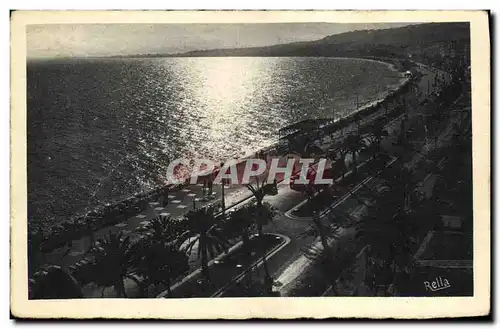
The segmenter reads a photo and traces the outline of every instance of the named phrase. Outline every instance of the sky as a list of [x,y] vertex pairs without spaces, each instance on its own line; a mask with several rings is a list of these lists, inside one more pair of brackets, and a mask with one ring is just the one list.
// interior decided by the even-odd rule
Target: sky
[[281,23],[269,24],[264,24],[66,24],[32,25],[27,26],[27,58],[48,58],[127,55],[160,53],[164,54],[185,52],[193,50],[244,47],[263,46],[293,42],[317,40],[326,36],[355,30],[388,28],[408,25],[408,23],[346,24],[330,23]]

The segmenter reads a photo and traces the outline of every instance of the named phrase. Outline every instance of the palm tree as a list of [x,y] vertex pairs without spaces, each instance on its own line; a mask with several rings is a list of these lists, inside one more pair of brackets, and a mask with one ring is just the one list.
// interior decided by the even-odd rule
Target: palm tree
[[161,242],[168,243],[174,241],[180,244],[183,241],[178,241],[178,237],[184,232],[185,228],[185,223],[181,220],[176,220],[169,216],[157,216],[152,220],[151,220],[146,228],[150,230],[151,234],[150,239]]
[[358,238],[361,238],[364,244],[371,246],[369,256],[375,263],[382,264],[378,266],[378,275],[375,275],[373,283],[380,284],[387,286],[391,282],[393,282],[397,274],[397,269],[401,269],[409,265],[411,258],[411,251],[412,237],[417,234],[415,221],[416,217],[411,213],[407,213],[400,208],[395,210],[392,206],[380,205],[371,209],[369,214],[361,223],[358,228]]
[[389,108],[388,104],[382,103],[381,102],[380,108],[381,106],[384,110],[385,118],[388,118],[388,114]]
[[29,297],[31,299],[62,299],[83,298],[83,294],[80,285],[72,275],[59,266],[53,265],[47,265],[42,267],[34,273],[33,278],[30,282]]
[[249,252],[250,233],[255,226],[255,222],[252,216],[252,210],[249,205],[245,205],[230,213],[228,219],[224,225],[225,236],[232,237],[240,237],[242,241],[243,245],[243,249],[247,252]]
[[400,123],[398,139],[397,143],[401,145],[404,145],[406,142],[406,138],[405,138],[408,127],[407,122],[408,124],[408,118],[407,114],[403,114],[402,119],[401,117]]
[[96,240],[95,237],[95,231],[94,222],[90,219],[85,216],[85,222],[84,226],[85,236],[86,234],[89,238],[89,246],[85,252],[86,253],[90,252],[91,250],[95,245]]
[[375,159],[379,153],[381,149],[381,144],[382,138],[387,137],[389,133],[385,130],[383,125],[379,123],[376,123],[372,125],[371,124],[370,131],[367,136],[367,139],[369,143],[369,147],[371,148],[372,152],[372,157]]
[[256,177],[255,182],[255,186],[248,184],[246,186],[252,193],[252,194],[255,199],[258,206],[262,205],[263,198],[267,195],[275,195],[278,193],[277,188],[277,182],[275,181],[274,183],[270,184],[265,184],[264,181],[260,184],[258,177]]
[[134,273],[138,275],[142,276],[143,280],[140,286],[143,296],[145,296],[145,290],[151,285],[156,286],[162,284],[167,286],[168,296],[171,296],[171,281],[180,275],[189,270],[188,259],[187,255],[179,249],[175,243],[171,242],[160,241],[152,239],[148,239],[142,243],[136,245],[139,247],[136,250],[134,265]]
[[396,165],[382,174],[385,188],[379,190],[379,193],[372,195],[372,201],[368,206],[368,215],[359,223],[357,237],[361,239],[365,244],[370,246],[370,259],[376,263],[381,264],[378,268],[374,283],[388,284],[390,280],[394,281],[397,274],[396,269],[408,266],[410,258],[412,239],[419,234],[419,228],[423,222],[422,217],[430,217],[415,214],[420,207],[420,201],[415,196],[415,181],[413,173],[405,167]]
[[339,294],[336,290],[336,283],[337,279],[340,274],[343,267],[350,262],[349,258],[343,251],[339,250],[335,251],[328,240],[337,240],[341,237],[338,233],[341,227],[346,228],[351,225],[352,219],[349,215],[341,212],[338,208],[330,210],[328,214],[328,223],[324,223],[320,217],[321,203],[320,199],[322,194],[329,194],[327,188],[314,197],[312,193],[309,194],[308,204],[311,210],[313,224],[298,236],[302,237],[312,236],[320,238],[322,248],[318,248],[314,245],[308,247],[303,250],[306,257],[315,261],[319,260],[328,279],[333,292],[337,295]]
[[167,287],[168,295],[171,296],[171,292],[170,288],[172,279],[186,272],[189,268],[187,255],[179,249],[181,242],[177,240],[183,231],[183,225],[182,221],[173,220],[171,217],[163,217],[157,216],[151,221],[146,229],[150,230],[151,234],[135,243],[132,247],[132,257],[131,262],[133,266],[133,273],[143,277],[140,287],[144,296],[146,288],[153,284],[154,285],[164,284]]
[[[264,184],[264,181],[259,187],[259,181],[260,180],[256,179],[255,187],[250,184],[246,185],[247,187],[252,193],[255,199],[255,207],[253,208],[254,212],[253,216],[254,216],[259,236],[260,239],[264,239],[263,227],[272,221],[276,214],[271,206],[267,203],[263,203],[263,198],[267,195],[274,195],[278,193],[276,181],[272,184]],[[266,253],[264,250],[262,256],[262,261],[265,273],[265,279],[267,288],[269,293],[272,293],[272,286],[273,280],[269,272],[266,259]]]
[[213,258],[216,254],[227,250],[229,243],[219,227],[220,222],[215,216],[215,211],[220,207],[216,206],[209,206],[190,211],[184,215],[184,219],[183,223],[186,230],[178,239],[180,243],[189,239],[190,239],[184,249],[189,255],[197,242],[198,244],[198,255],[201,259],[202,274],[207,281],[210,281],[210,275],[208,265],[208,259],[209,255]]
[[[259,239],[265,240],[265,237],[263,231],[263,227],[272,222],[276,215],[275,211],[269,203],[265,202],[257,203],[252,204],[250,210],[251,216],[254,220],[256,225]],[[268,291],[268,293],[272,294],[272,288],[273,280],[269,272],[268,266],[267,265],[266,252],[264,249],[261,258],[264,270],[265,276],[265,281]]]
[[[35,267],[36,269],[38,261],[45,262],[44,245],[45,238],[43,230],[39,228],[28,231],[28,273],[32,274]],[[37,258],[40,257],[40,259]]]
[[101,295],[103,297],[105,288],[113,286],[118,296],[127,297],[124,284],[126,278],[132,279],[139,286],[138,280],[132,274],[132,266],[131,262],[134,249],[131,248],[130,237],[125,237],[121,233],[110,233],[99,240],[99,248],[93,248],[91,252],[94,257],[93,272],[95,276],[93,281],[99,286],[103,288]]
[[345,146],[348,151],[352,156],[353,164],[353,174],[356,175],[357,171],[357,164],[356,157],[357,153],[361,151],[365,146],[363,140],[360,135],[356,134],[351,134],[346,138],[345,142]]
[[[326,259],[326,264],[333,262],[333,253],[331,248],[328,242],[328,237],[331,237],[332,230],[328,231],[326,227],[323,224],[320,217],[320,212],[318,208],[318,204],[314,200],[310,197],[309,203],[312,209],[313,219],[313,223],[315,227],[317,234],[320,238],[321,243],[323,248],[323,252]],[[335,290],[335,285],[336,279],[329,275],[331,281],[330,284],[333,290]]]
[[393,165],[390,169],[383,172],[381,176],[384,180],[384,183],[388,189],[393,192],[388,199],[398,206],[402,206],[405,211],[411,208],[411,203],[415,201],[415,194],[416,180],[414,172],[405,166],[398,162]]
[[335,145],[329,150],[328,154],[328,158],[333,161],[335,161],[334,164],[335,167],[334,172],[340,171],[342,174],[342,178],[344,178],[345,177],[346,169],[345,161],[346,157],[349,152],[349,150],[345,147],[345,143],[338,143]]
[[[387,199],[392,197],[385,192],[377,198],[377,202],[373,206],[369,208],[369,213],[357,226],[356,238],[365,245],[370,245],[370,253],[369,257],[373,263],[377,264],[381,262],[385,265],[377,268],[379,273],[381,268],[386,268],[385,264],[389,264],[392,256],[391,247],[396,232],[393,225],[394,207],[393,209]],[[377,281],[368,282],[370,287],[373,288],[378,285],[381,281],[387,281],[387,276],[378,273],[373,277]]]

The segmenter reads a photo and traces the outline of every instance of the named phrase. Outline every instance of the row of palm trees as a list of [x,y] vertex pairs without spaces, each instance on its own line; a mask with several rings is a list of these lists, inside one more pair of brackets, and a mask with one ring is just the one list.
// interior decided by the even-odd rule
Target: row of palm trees
[[[313,186],[309,186],[308,193],[308,204],[312,218],[312,225],[300,236],[309,236],[313,235],[319,239],[321,247],[319,249],[313,245],[304,249],[305,255],[309,258],[319,262],[334,293],[338,294],[335,289],[338,276],[340,275],[343,268],[348,267],[351,261],[353,261],[353,255],[345,252],[337,252],[331,242],[339,239],[338,231],[342,228],[347,228],[355,223],[353,219],[349,214],[340,212],[337,210],[329,212],[326,221],[322,218],[321,214],[324,210],[325,200],[332,200],[333,196],[331,188],[326,188],[318,190]],[[347,136],[333,147],[328,155],[333,160],[335,160],[335,164],[342,173],[343,179],[347,170],[345,163],[346,157],[350,154],[352,158],[352,171],[351,175],[357,176],[357,156],[363,151],[367,151],[373,161],[377,160],[383,152],[381,145],[384,138],[388,136],[385,126],[389,119],[383,116],[382,118],[375,120],[369,125],[363,127],[363,130],[352,133]],[[361,199],[355,195],[356,199]]]
[[[311,233],[319,237],[322,246],[321,250],[307,249],[305,254],[316,259],[320,257],[331,287],[334,293],[340,269],[349,266],[349,262],[354,262],[354,258],[344,258],[345,252],[336,252],[330,241],[338,238],[339,228],[356,228],[356,240],[361,249],[367,250],[369,261],[372,265],[366,283],[373,291],[382,286],[386,287],[397,280],[404,273],[408,274],[412,266],[411,256],[418,244],[422,234],[438,223],[438,214],[434,211],[435,207],[429,204],[434,201],[426,201],[417,189],[417,179],[415,173],[403,164],[402,158],[393,165],[385,169],[379,177],[383,183],[376,191],[364,190],[363,199],[355,195],[355,199],[363,203],[368,213],[360,220],[352,218],[350,214],[344,213],[337,208],[330,212],[326,219],[320,218],[322,194],[329,194],[330,190],[326,189],[315,195],[310,194],[309,203],[313,216],[312,225],[305,234]],[[367,127],[367,133],[350,134],[338,147],[334,156],[341,159],[340,164],[344,163],[346,155],[351,154],[353,159],[353,174],[356,174],[356,154],[365,149],[370,149],[371,158],[376,159],[382,153],[381,142],[388,134],[384,127],[385,123],[383,119]],[[431,96],[431,103],[435,104],[433,120],[441,120],[445,116],[444,111],[460,93],[459,85],[456,81],[448,84],[437,94]],[[406,129],[406,117],[404,115],[399,133],[401,141],[406,142],[403,137]],[[460,132],[455,140],[469,140],[461,137]]]
[[[159,289],[166,289],[168,296],[172,296],[171,286],[176,279],[186,274],[190,270],[189,257],[196,249],[203,279],[201,289],[210,289],[210,275],[209,260],[219,254],[228,252],[230,246],[241,239],[245,252],[250,253],[250,238],[254,232],[258,233],[257,238],[265,239],[263,229],[274,217],[276,213],[269,204],[263,201],[265,196],[278,193],[276,184],[257,183],[247,186],[254,196],[255,201],[223,214],[218,213],[219,205],[211,205],[189,211],[182,218],[156,217],[143,229],[145,234],[135,242],[121,233],[111,233],[95,240],[95,244],[88,250],[87,263],[84,267],[73,267],[61,270],[74,278],[81,284],[92,283],[101,288],[101,296],[104,296],[106,288],[113,287],[117,297],[127,297],[127,282],[134,282],[139,288],[141,296],[148,296],[151,286],[157,293]],[[32,291],[57,291],[56,287],[35,288],[52,281],[45,279],[52,272],[45,270],[55,266],[42,266],[33,276],[32,281],[33,287]],[[267,266],[265,252],[260,256],[263,262],[268,290],[272,291],[272,279]],[[32,298],[49,298],[37,293]]]
[[384,117],[380,120],[376,120],[372,123],[364,128],[363,131],[350,134],[340,142],[333,146],[328,155],[330,159],[335,161],[335,172],[340,171],[343,179],[348,169],[345,162],[348,155],[351,155],[352,161],[352,170],[354,175],[357,175],[358,165],[358,157],[362,151],[366,151],[372,159],[377,159],[382,153],[381,143],[383,138],[388,136],[388,131],[384,128],[387,121]]
[[[373,290],[379,286],[386,286],[395,281],[397,274],[409,268],[412,248],[416,245],[418,231],[418,225],[422,226],[420,212],[422,201],[415,189],[416,185],[412,172],[404,166],[395,166],[381,174],[382,185],[376,190],[364,189],[363,198],[357,197],[367,209],[366,213],[361,219],[357,219],[337,208],[329,212],[328,216],[320,217],[321,204],[317,202],[323,193],[327,194],[331,191],[325,189],[317,195],[309,197],[309,204],[312,210],[312,224],[308,229],[308,233],[317,236],[321,244],[321,250],[306,248],[306,256],[320,261],[328,280],[328,284],[336,295],[340,293],[336,291],[337,279],[345,268],[351,266],[354,261],[355,252],[351,253],[336,249],[332,243],[339,238],[339,229],[352,229],[356,231],[354,242],[360,249],[366,247],[370,261],[379,266],[371,266],[371,272],[370,281],[365,283]],[[424,220],[429,221],[435,220],[427,213]]]
[[[329,212],[325,219],[320,218],[320,211],[323,207],[324,199],[331,199],[331,190],[327,188],[314,195],[315,190],[310,190],[308,203],[311,208],[312,218],[312,224],[305,233],[306,236],[312,234],[318,237],[321,243],[321,251],[310,247],[306,249],[306,256],[321,260],[322,266],[329,279],[329,285],[334,293],[339,294],[336,290],[336,282],[343,269],[350,266],[354,259],[355,253],[336,252],[331,242],[339,238],[338,233],[340,229],[356,228],[356,242],[371,253],[371,258],[381,260],[385,265],[395,261],[395,255],[404,255],[404,252],[395,252],[407,249],[408,239],[407,222],[403,219],[410,208],[399,205],[408,205],[415,187],[412,175],[407,168],[400,167],[398,171],[393,168],[387,171],[383,160],[384,185],[376,191],[368,191],[368,201],[355,194],[354,198],[369,208],[369,212],[362,221],[358,221],[349,214],[341,211],[337,208]],[[357,156],[366,150],[372,161],[381,160],[381,155],[386,155],[382,147],[382,141],[390,135],[385,128],[394,115],[398,115],[410,105],[394,94],[389,101],[394,102],[395,111],[389,116],[389,106],[385,103],[385,115],[364,126],[348,136],[335,146],[335,151],[330,154],[330,158],[334,159],[344,178],[346,172],[345,159],[350,154],[352,158],[352,175],[357,176]],[[406,128],[407,116],[403,114],[399,133],[400,139]],[[409,83],[404,91],[405,93],[411,88]]]

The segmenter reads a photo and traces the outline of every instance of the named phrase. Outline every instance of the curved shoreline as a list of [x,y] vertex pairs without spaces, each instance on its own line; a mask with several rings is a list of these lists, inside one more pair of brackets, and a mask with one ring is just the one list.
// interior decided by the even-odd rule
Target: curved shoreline
[[[67,220],[56,224],[48,229],[52,233],[44,237],[44,241],[49,252],[58,248],[68,242],[86,235],[90,230],[94,231],[106,227],[122,222],[146,209],[149,202],[158,199],[165,187],[171,190],[183,189],[189,179],[188,177],[183,184],[170,184],[129,196],[119,201],[106,205],[101,205],[83,214],[79,213],[74,214]],[[375,99],[367,102],[354,111],[349,112],[349,115],[340,118],[331,125],[333,129],[337,129],[369,115],[374,112],[393,95],[397,95],[409,83],[410,79],[401,77],[398,86],[393,88],[389,85],[383,96],[379,96]],[[391,61],[384,62],[378,59],[366,58],[337,57],[343,59],[351,59],[371,61],[386,64],[391,70],[402,73],[402,71],[397,69],[396,65],[393,61],[400,61],[397,59],[387,59]],[[262,153],[266,154],[277,151],[278,142],[264,147],[249,155],[237,160],[242,162],[258,153]],[[57,226],[60,230],[53,230]],[[29,231],[30,236],[33,232]]]

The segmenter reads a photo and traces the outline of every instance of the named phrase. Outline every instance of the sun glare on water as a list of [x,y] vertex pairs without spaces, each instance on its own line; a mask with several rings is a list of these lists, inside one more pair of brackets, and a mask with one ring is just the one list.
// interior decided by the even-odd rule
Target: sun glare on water
[[199,122],[192,122],[192,126],[202,126],[206,128],[205,142],[214,146],[220,145],[220,141],[225,140],[227,145],[231,143],[231,138],[243,130],[248,126],[250,117],[247,115],[245,106],[253,97],[258,87],[257,83],[259,74],[265,74],[257,61],[250,58],[233,58],[229,60],[225,58],[211,58],[201,61],[196,61],[196,65],[190,66],[190,76],[192,80],[193,92],[193,103],[197,105],[195,110],[199,112]]

